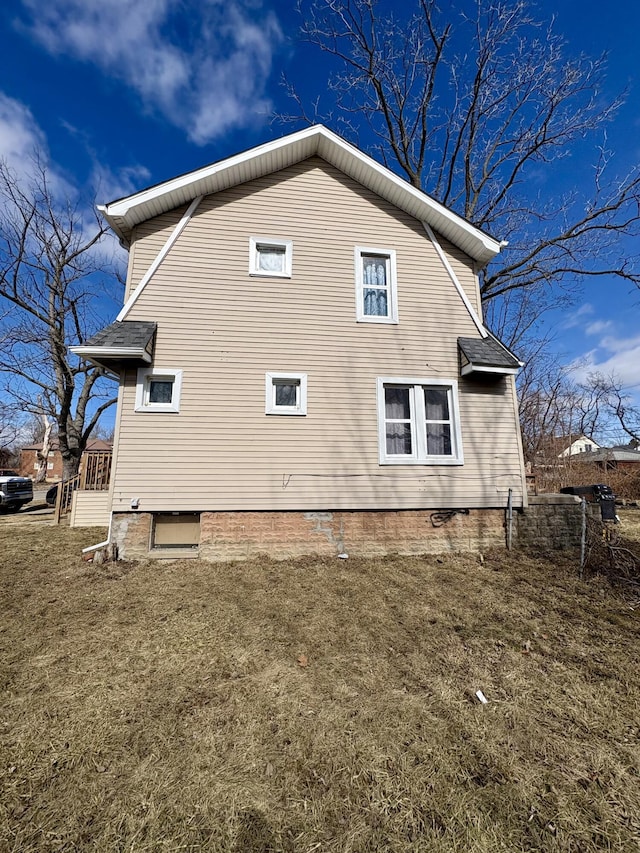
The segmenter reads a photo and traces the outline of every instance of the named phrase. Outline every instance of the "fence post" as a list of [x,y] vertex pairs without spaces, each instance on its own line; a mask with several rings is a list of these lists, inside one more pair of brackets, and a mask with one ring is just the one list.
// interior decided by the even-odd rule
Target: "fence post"
[[583,579],[586,554],[586,499],[582,496],[581,505],[582,514],[581,523],[581,545],[580,568],[579,576],[581,580]]
[[54,511],[54,524],[59,524],[61,517],[61,512],[63,496],[64,481],[62,480],[58,483],[58,488],[56,494],[56,499]]

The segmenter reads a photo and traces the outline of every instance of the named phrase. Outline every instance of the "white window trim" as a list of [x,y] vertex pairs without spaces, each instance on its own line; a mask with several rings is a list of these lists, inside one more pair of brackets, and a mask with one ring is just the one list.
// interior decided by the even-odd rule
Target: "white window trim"
[[[396,251],[393,249],[356,246],[354,250],[355,279],[356,291],[356,314],[358,322],[393,324],[398,324]],[[363,255],[380,255],[389,258],[388,300],[387,304],[389,313],[387,316],[372,316],[364,313],[364,290]]]
[[[307,374],[296,372],[267,372],[265,375],[265,414],[270,415],[302,416],[306,416],[307,412]],[[275,400],[275,379],[288,379],[298,381],[299,393],[298,405],[293,407],[285,406],[277,406]]]
[[[288,278],[292,278],[292,257],[293,241],[279,238],[267,237],[252,237],[250,239],[249,268],[249,274],[252,276],[269,277]],[[281,272],[267,271],[259,269],[258,260],[258,246],[262,245],[271,246],[285,250],[285,270]]]
[[[458,385],[457,380],[407,377],[377,377],[378,434],[379,444],[379,464],[384,465],[400,465],[404,464],[415,465],[460,465],[464,464],[458,400]],[[427,421],[421,417],[424,411],[416,412],[414,408],[416,395],[410,395],[412,409],[411,414],[413,445],[413,455],[388,455],[386,449],[386,432],[385,389],[386,385],[444,387],[449,389],[448,399],[451,428],[452,456],[428,455],[426,451],[426,432],[422,429],[416,429],[416,424]],[[422,396],[420,394],[418,406],[422,409],[424,405]]]
[[[155,368],[140,368],[137,372],[135,407],[135,412],[176,413],[180,412],[180,402],[183,371],[178,369],[153,367]],[[148,403],[148,397],[150,379],[159,379],[162,378],[172,379],[173,383],[172,403]]]

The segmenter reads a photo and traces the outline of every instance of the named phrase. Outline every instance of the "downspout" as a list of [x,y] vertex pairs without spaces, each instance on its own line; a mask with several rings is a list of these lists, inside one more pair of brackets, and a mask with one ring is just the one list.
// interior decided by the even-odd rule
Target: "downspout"
[[107,539],[100,543],[82,549],[83,554],[94,552],[111,544],[111,539],[113,516],[113,511],[111,511]]

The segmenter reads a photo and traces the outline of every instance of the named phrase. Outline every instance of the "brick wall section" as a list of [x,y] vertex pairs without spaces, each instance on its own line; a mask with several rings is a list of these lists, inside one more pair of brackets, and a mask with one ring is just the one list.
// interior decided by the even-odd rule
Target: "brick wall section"
[[152,523],[152,513],[130,513],[114,513],[112,519],[112,526],[111,541],[116,545],[119,559],[134,560],[148,558]]
[[469,516],[457,515],[439,528],[431,524],[431,511],[242,512],[210,512],[201,514],[201,537],[200,554],[204,559],[221,560],[245,558],[265,553],[276,559],[287,559],[305,555],[332,556],[345,552],[353,556],[376,556],[393,553],[407,554],[440,553],[450,551],[474,551],[504,544],[504,510],[478,510],[470,512]]
[[514,513],[513,545],[530,553],[543,553],[553,550],[580,549],[582,529],[582,511],[580,498],[572,495],[549,494],[529,497],[529,505],[526,509]]
[[[332,556],[345,552],[353,556],[376,556],[394,553],[406,555],[463,551],[482,551],[489,548],[505,546],[504,509],[470,510],[468,515],[457,514],[437,527],[431,523],[432,510],[394,511],[254,512],[201,512],[201,526],[199,556],[212,561],[243,559],[262,554],[278,559],[287,559],[305,555]],[[121,559],[139,559],[154,556],[149,551],[152,513],[114,513],[112,535]],[[164,551],[162,556],[171,556],[171,552]]]

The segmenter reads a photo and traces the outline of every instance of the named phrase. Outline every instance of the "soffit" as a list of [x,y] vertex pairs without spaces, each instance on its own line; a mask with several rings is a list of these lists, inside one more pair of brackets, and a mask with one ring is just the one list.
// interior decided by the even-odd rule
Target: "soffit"
[[317,155],[353,179],[420,221],[426,221],[435,230],[483,266],[500,251],[500,243],[378,163],[320,124],[306,129],[146,189],[140,192],[99,207],[106,220],[125,244],[129,244],[133,228],[142,222],[188,203],[198,196],[212,194],[280,170]]

